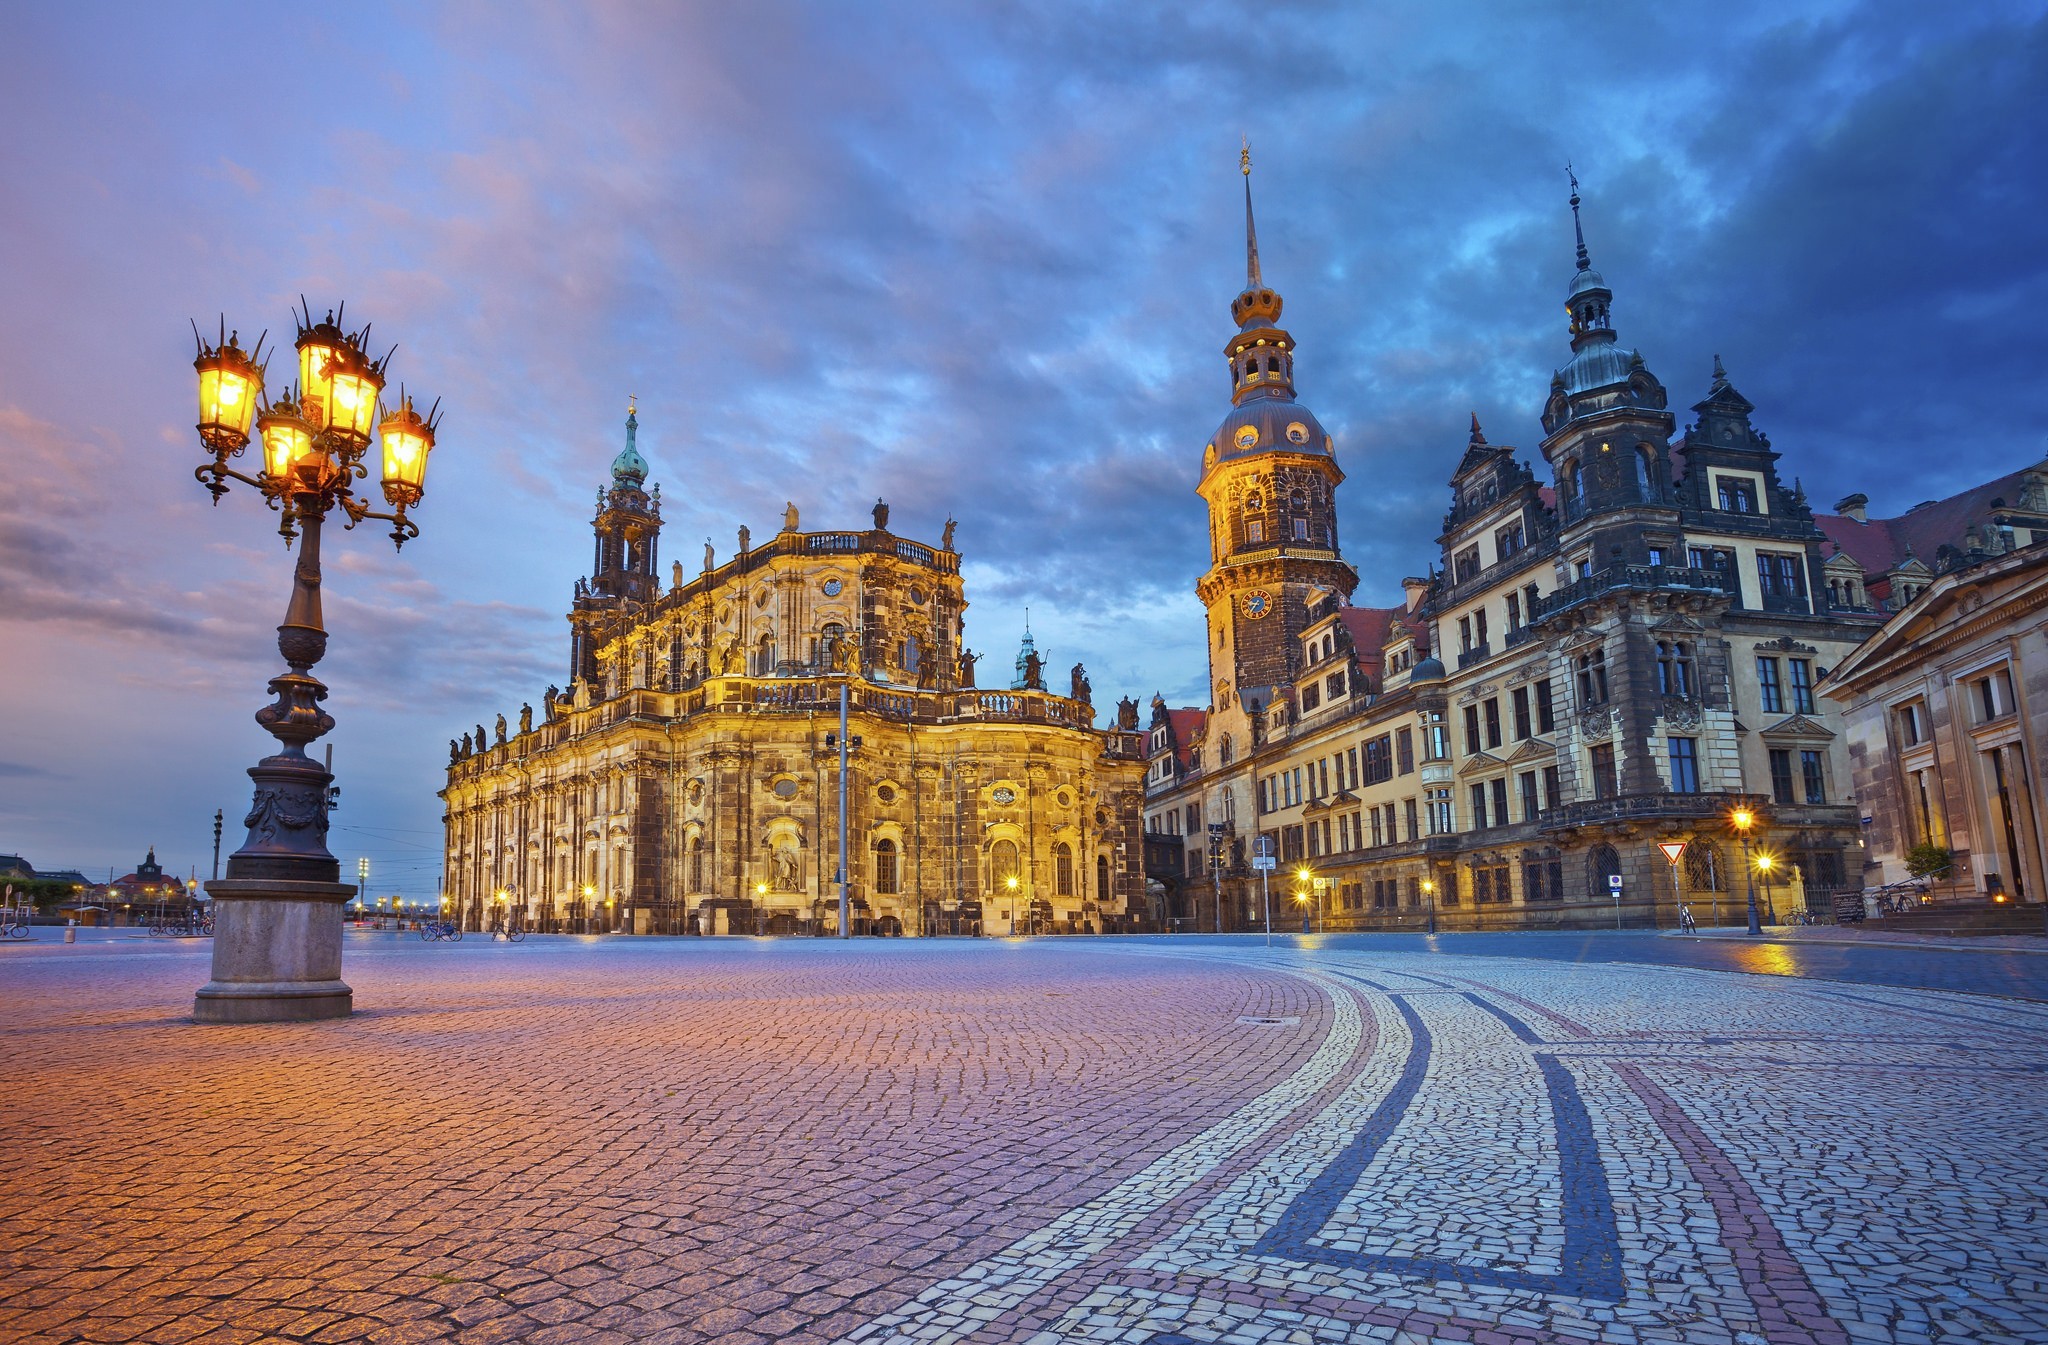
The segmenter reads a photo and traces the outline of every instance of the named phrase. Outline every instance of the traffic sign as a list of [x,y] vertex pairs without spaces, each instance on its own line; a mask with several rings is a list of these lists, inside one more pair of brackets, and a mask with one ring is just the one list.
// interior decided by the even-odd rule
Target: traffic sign
[[1252,868],[1256,871],[1270,871],[1276,869],[1278,863],[1274,857],[1268,854],[1260,854],[1253,857]]
[[1608,880],[1610,891],[1619,892],[1623,889],[1623,877],[1619,874],[1610,874]]
[[1658,848],[1664,855],[1668,863],[1674,866],[1678,863],[1686,847],[1687,843],[1683,841],[1666,841],[1658,844]]

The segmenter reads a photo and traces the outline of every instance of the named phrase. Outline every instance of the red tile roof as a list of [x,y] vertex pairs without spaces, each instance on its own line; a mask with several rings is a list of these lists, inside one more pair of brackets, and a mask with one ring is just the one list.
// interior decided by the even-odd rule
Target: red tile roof
[[1358,668],[1368,678],[1373,689],[1377,690],[1383,667],[1383,651],[1396,616],[1406,609],[1400,608],[1378,608],[1346,606],[1339,609],[1339,619],[1352,639]]
[[1208,715],[1206,711],[1194,708],[1168,709],[1167,714],[1173,735],[1176,761],[1183,770],[1190,768],[1189,752],[1194,739],[1204,731]]

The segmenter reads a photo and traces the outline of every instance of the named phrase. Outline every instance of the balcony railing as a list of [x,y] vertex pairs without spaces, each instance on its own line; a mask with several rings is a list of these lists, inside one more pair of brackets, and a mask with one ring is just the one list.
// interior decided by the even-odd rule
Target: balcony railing
[[1732,575],[1724,570],[1676,566],[1623,564],[1612,566],[1589,575],[1537,599],[1530,616],[1532,623],[1609,592],[1624,589],[1655,589],[1740,594]]
[[1631,821],[1719,819],[1727,816],[1739,808],[1746,808],[1761,817],[1769,813],[1768,799],[1762,795],[1727,792],[1703,793],[1656,792],[1577,801],[1544,811],[1537,819],[1538,830],[1546,831]]

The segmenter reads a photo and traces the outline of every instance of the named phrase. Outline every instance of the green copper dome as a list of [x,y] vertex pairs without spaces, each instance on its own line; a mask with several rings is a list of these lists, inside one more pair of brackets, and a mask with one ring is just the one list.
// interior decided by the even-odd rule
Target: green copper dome
[[643,483],[649,471],[649,465],[638,452],[635,443],[637,431],[637,415],[635,410],[629,409],[626,446],[612,463],[611,472],[616,483],[637,488]]

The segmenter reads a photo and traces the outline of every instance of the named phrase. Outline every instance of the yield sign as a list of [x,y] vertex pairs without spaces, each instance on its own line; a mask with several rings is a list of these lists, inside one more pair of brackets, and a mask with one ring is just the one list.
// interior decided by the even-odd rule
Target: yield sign
[[1664,855],[1668,863],[1674,866],[1678,863],[1686,847],[1687,842],[1679,841],[1666,841],[1658,844],[1658,848]]

